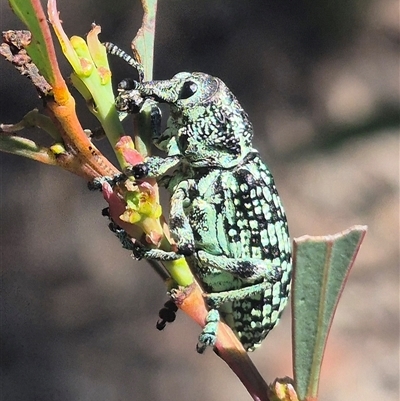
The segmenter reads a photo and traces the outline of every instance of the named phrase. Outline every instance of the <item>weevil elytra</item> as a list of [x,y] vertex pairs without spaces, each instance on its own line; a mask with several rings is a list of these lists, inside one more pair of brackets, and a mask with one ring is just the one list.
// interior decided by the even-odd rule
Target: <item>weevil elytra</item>
[[[198,351],[203,352],[207,346],[215,345],[218,322],[221,316],[238,337],[246,350],[252,351],[260,344],[277,322],[287,302],[290,289],[291,273],[291,248],[286,217],[272,175],[252,145],[253,129],[247,114],[225,84],[218,78],[199,72],[192,73],[182,72],[168,80],[138,82],[131,80],[123,81],[116,103],[120,112],[138,112],[138,99],[167,103],[170,107],[170,114],[165,132],[159,134],[156,128],[155,145],[166,153],[166,157],[147,157],[145,166],[133,167],[133,173],[138,176],[142,173],[159,179],[171,193],[169,223],[170,231],[177,245],[177,253],[142,247],[137,247],[134,252],[135,256],[163,261],[185,257],[192,271],[204,289],[209,310],[206,325],[199,337]],[[174,168],[173,174],[168,176],[167,171]]]

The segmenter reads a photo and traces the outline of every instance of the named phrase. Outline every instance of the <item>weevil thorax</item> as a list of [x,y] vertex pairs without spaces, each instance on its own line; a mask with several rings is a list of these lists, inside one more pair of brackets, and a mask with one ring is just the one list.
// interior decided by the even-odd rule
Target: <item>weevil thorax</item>
[[253,128],[248,116],[232,93],[220,79],[203,73],[197,72],[191,73],[183,72],[175,75],[172,79],[164,81],[152,81],[139,83],[136,88],[142,96],[153,96],[157,101],[169,103],[170,107],[170,117],[167,124],[167,129],[155,144],[159,147],[170,155],[183,155],[187,163],[194,167],[211,167],[230,168],[238,164],[253,150],[251,143],[253,132]]

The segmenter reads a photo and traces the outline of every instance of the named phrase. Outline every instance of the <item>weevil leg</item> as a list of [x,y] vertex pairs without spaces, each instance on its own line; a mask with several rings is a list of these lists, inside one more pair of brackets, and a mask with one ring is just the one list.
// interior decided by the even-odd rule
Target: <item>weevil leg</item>
[[148,249],[144,247],[135,247],[135,248],[132,252],[133,256],[137,259],[146,259],[160,261],[173,261],[182,258],[183,256],[174,252],[170,252],[159,249]]
[[163,177],[167,171],[176,166],[180,161],[180,157],[175,157],[177,156],[163,158],[158,156],[151,156],[146,159],[144,163],[140,163],[134,166],[129,166],[125,171],[126,176],[133,176],[136,178],[146,178],[144,177],[158,178]]
[[159,249],[149,249],[144,246],[139,242],[134,240],[128,235],[126,231],[115,224],[112,221],[109,225],[110,230],[114,232],[125,249],[132,251],[132,255],[136,260],[146,259],[160,261],[171,261],[179,259],[183,257],[183,256],[174,252],[170,252]]
[[204,294],[208,305],[212,308],[218,308],[222,305],[227,302],[231,302],[243,300],[255,296],[255,295],[265,293],[265,291],[269,290],[273,287],[273,283],[267,281],[263,281],[263,282],[238,289],[226,291],[216,293],[212,293]]
[[223,271],[225,271],[244,280],[255,280],[264,279],[270,282],[275,282],[281,280],[282,273],[281,264],[275,264],[269,260],[253,258],[242,258],[244,259],[229,258],[225,256],[211,254],[200,250],[197,254],[196,258],[199,263],[200,269],[202,265]]
[[103,183],[108,183],[113,187],[114,187],[120,182],[127,178],[124,173],[119,173],[113,176],[109,176],[97,177],[92,180],[94,181],[88,182],[88,189],[91,191],[102,190]]
[[206,319],[206,323],[199,337],[199,341],[196,347],[198,353],[202,354],[208,346],[212,347],[215,345],[217,338],[217,334],[218,324],[220,320],[220,315],[217,309],[211,309],[208,313]]

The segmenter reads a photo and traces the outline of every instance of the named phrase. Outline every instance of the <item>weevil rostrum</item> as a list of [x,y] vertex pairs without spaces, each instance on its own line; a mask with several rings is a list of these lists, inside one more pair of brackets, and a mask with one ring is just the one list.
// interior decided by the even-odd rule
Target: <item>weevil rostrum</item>
[[[291,277],[291,247],[286,216],[271,173],[252,145],[253,128],[248,116],[226,85],[218,78],[199,72],[181,72],[169,80],[140,82],[126,80],[122,82],[116,104],[120,112],[137,112],[137,99],[150,99],[170,105],[170,114],[165,131],[156,135],[154,142],[157,147],[166,153],[166,158],[151,156],[145,160],[145,166],[132,167],[137,176],[145,171],[147,176],[157,177],[171,193],[169,223],[170,231],[177,245],[177,252],[168,252],[157,249],[137,248],[135,256],[162,261],[185,257],[193,273],[205,291],[209,312],[196,349],[201,353],[206,347],[215,345],[217,324],[221,316],[234,332],[247,351],[253,351],[259,345],[278,321],[288,299]],[[171,176],[166,175],[169,169],[175,169]]]

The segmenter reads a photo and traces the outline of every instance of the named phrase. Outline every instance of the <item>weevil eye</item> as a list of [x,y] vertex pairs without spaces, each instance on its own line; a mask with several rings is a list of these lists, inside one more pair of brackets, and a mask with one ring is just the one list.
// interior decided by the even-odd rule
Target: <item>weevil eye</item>
[[197,90],[197,84],[192,81],[186,81],[183,85],[179,94],[179,99],[182,100],[190,98]]

